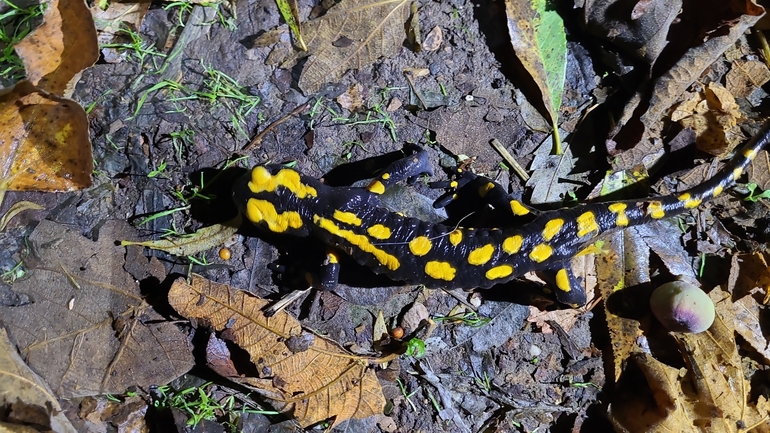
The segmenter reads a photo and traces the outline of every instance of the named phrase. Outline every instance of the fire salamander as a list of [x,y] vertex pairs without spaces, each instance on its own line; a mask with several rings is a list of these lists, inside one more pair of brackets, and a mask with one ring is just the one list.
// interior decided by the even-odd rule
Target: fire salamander
[[[720,194],[736,182],[756,155],[770,140],[770,121],[716,175],[702,184],[681,193],[646,199],[591,204],[543,213],[523,225],[495,228],[458,227],[427,222],[390,211],[381,204],[379,196],[394,183],[431,173],[427,152],[414,145],[412,154],[392,164],[366,187],[331,187],[283,165],[258,165],[234,185],[234,200],[251,222],[272,232],[302,237],[313,236],[331,247],[322,270],[321,287],[328,289],[335,285],[339,274],[338,251],[344,252],[377,274],[384,274],[393,280],[435,287],[458,288],[486,288],[509,281],[531,271],[544,271],[551,275],[557,299],[564,304],[576,306],[586,303],[585,291],[570,269],[570,259],[604,233],[652,221],[687,211]],[[461,177],[462,183],[478,185],[478,193],[487,204],[512,216],[532,214],[531,209],[509,196],[502,186],[486,178],[465,173]],[[459,182],[453,181],[450,186],[457,187]]]

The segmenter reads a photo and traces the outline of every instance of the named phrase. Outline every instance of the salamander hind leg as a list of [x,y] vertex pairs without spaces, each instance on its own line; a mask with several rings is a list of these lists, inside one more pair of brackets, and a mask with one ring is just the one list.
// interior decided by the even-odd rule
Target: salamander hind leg
[[581,280],[575,276],[571,268],[571,264],[567,261],[554,268],[538,272],[539,275],[543,277],[554,292],[556,299],[561,303],[573,307],[578,307],[586,304],[586,293]]

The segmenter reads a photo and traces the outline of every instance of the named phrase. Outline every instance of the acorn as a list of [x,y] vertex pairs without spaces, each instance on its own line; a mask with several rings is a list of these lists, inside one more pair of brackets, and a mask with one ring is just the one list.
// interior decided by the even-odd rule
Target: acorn
[[705,292],[698,287],[682,281],[674,281],[659,286],[652,294],[650,300],[650,306],[653,313],[666,329],[673,332],[698,333],[705,331],[713,324],[715,317],[715,308],[712,301]]

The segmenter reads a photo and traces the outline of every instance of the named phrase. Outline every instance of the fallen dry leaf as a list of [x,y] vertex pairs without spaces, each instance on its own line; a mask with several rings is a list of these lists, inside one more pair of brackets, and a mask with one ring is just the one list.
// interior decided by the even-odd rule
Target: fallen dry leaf
[[332,418],[335,424],[350,418],[363,418],[382,413],[385,403],[381,388],[373,370],[367,366],[367,362],[346,352],[334,343],[314,334],[304,331],[298,321],[283,311],[272,317],[265,317],[262,310],[269,303],[246,292],[193,275],[191,285],[180,279],[175,281],[169,293],[169,302],[181,315],[209,325],[228,339],[248,352],[259,376],[255,378],[231,378],[243,383],[259,387],[258,392],[273,400],[278,410],[291,413],[303,427]]
[[[35,425],[45,427],[47,431],[66,433],[73,433],[77,431],[63,413],[58,401],[46,383],[33,371],[27,366],[19,356],[14,346],[9,340],[5,330],[0,326],[0,407],[4,408],[2,427],[3,431],[26,431],[21,429],[22,425]],[[12,426],[20,427],[19,430],[14,430]],[[8,422],[9,419],[16,422]]]
[[12,91],[0,96],[0,171],[0,189],[20,190],[69,191],[90,186],[93,167],[88,119],[83,109],[73,101],[48,94],[35,88],[28,81],[17,83]]
[[[763,425],[766,432],[770,406],[762,394],[752,401],[750,384],[743,369],[734,336],[732,305],[729,294],[717,288],[709,294],[716,306],[717,318],[709,330],[696,334],[676,334],[687,369],[679,369],[666,365],[648,354],[634,354],[633,359],[642,371],[651,392],[639,389],[639,384],[627,384],[631,389],[625,390],[626,395],[637,398],[620,399],[610,407],[611,420],[618,430],[632,432],[686,432],[730,433],[744,431]],[[648,395],[654,398],[644,398]]]
[[91,14],[82,0],[51,0],[43,16],[43,23],[15,46],[16,51],[23,62],[27,73],[27,79],[38,88],[56,95],[63,95],[79,72],[92,65],[99,58],[95,27]]
[[25,263],[29,270],[29,277],[14,283],[14,291],[28,295],[35,301],[31,304],[17,307],[0,307],[0,314],[12,340],[16,342],[26,362],[51,385],[58,396],[65,398],[110,393],[123,393],[130,386],[146,387],[155,384],[165,384],[192,368],[194,362],[187,336],[144,303],[138,282],[124,270],[126,250],[114,244],[116,239],[136,235],[126,222],[109,221],[99,230],[97,243],[74,231],[50,221],[43,220],[28,237],[33,253]]
[[725,157],[737,146],[743,142],[744,137],[737,124],[744,116],[741,112],[734,98],[721,84],[712,82],[705,88],[703,93],[694,94],[677,108],[672,115],[672,121],[678,121],[684,128],[691,128],[696,133],[696,144],[698,149],[721,158]]
[[[411,0],[342,0],[321,17],[305,22],[301,27],[310,57],[305,64],[298,82],[300,88],[307,94],[315,92],[325,83],[338,81],[348,69],[359,69],[372,63],[382,57],[391,56],[399,52],[406,37],[404,26],[409,16]],[[288,69],[307,53],[293,53],[281,66]],[[342,36],[354,42],[350,44],[333,44]]]
[[119,245],[124,246],[136,245],[163,251],[179,256],[191,256],[196,254],[226,243],[237,231],[241,223],[241,215],[237,215],[235,219],[224,224],[217,224],[199,229],[195,232],[188,235],[171,237],[157,240],[141,241],[135,241],[121,240]]
[[725,76],[725,86],[728,92],[738,98],[746,98],[770,80],[770,70],[764,62],[757,60],[744,60],[738,59],[733,62],[731,69]]
[[94,24],[89,12],[82,0],[53,0],[46,9],[41,25],[14,47],[24,64],[29,81],[18,82],[13,89],[0,96],[0,189],[54,191],[67,191],[90,186],[93,167],[88,121],[84,110],[75,102],[61,97],[72,85],[74,80],[84,68],[93,64],[99,58]]

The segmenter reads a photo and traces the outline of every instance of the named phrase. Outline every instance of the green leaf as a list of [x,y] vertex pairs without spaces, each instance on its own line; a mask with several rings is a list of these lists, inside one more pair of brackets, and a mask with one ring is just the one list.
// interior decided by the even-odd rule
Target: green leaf
[[307,51],[307,47],[301,35],[300,20],[296,0],[275,0],[281,14],[288,25],[294,37],[298,47],[303,51]]
[[513,49],[524,67],[532,77],[540,91],[544,107],[553,127],[554,135],[554,148],[557,155],[562,153],[561,144],[558,131],[558,112],[560,107],[566,72],[566,35],[561,17],[551,9],[545,0],[505,0],[508,27]]

